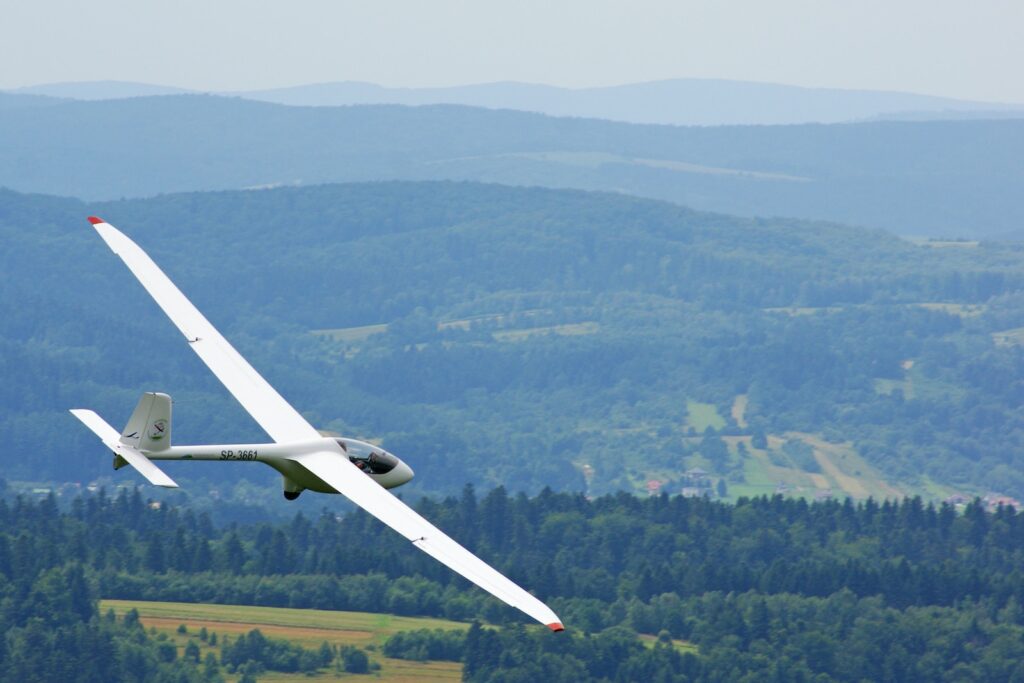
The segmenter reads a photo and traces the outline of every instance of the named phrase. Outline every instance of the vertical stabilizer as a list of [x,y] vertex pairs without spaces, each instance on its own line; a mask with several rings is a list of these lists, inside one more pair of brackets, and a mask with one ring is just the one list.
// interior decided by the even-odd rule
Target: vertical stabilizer
[[120,437],[119,442],[142,451],[161,451],[171,446],[171,412],[172,402],[169,394],[146,392],[140,399]]

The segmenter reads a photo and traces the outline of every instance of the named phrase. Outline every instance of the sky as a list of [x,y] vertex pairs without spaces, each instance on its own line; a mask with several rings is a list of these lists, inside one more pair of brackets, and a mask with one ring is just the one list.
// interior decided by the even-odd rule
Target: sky
[[246,90],[350,79],[404,87],[443,86],[509,80],[573,87],[586,87],[675,78],[720,78],[806,86],[905,91],[975,100],[1024,103],[1024,39],[1024,0],[636,0],[617,2],[602,0],[292,0],[283,3],[258,0],[32,0],[0,0],[0,89],[64,81],[127,80],[205,90]]

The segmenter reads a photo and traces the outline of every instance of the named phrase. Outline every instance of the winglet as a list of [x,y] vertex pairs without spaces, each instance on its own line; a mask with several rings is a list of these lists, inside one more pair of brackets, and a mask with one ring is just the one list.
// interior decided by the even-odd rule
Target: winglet
[[554,622],[546,625],[554,632],[560,632],[565,630],[563,625],[558,622]]
[[103,223],[107,222],[102,219],[98,217],[94,216],[89,216],[88,219],[89,222],[94,225]]

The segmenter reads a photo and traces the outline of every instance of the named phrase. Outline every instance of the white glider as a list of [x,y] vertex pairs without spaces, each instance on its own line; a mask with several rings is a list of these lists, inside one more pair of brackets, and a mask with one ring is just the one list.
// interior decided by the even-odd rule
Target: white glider
[[556,631],[564,630],[559,617],[546,605],[460,545],[386,490],[411,480],[414,472],[402,460],[378,447],[355,439],[324,436],[315,429],[242,357],[182,293],[138,245],[99,217],[88,219],[113,252],[118,255],[180,331],[201,359],[274,441],[266,444],[171,446],[171,398],[163,393],[144,393],[124,430],[120,434],[92,410],[76,409],[71,411],[113,451],[115,470],[129,464],[154,485],[177,488],[177,484],[151,461],[165,460],[220,460],[265,462],[283,475],[285,498],[294,499],[305,489],[326,493],[340,493],[442,563],[496,597]]

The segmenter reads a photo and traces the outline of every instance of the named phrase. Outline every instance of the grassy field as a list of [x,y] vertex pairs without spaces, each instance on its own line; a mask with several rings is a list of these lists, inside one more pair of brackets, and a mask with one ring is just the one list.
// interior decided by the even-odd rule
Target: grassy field
[[978,316],[985,312],[986,308],[985,304],[970,304],[952,303],[932,302],[930,303],[921,303],[917,305],[928,310],[938,311],[965,318],[974,317]]
[[703,432],[709,425],[715,429],[721,429],[726,426],[726,421],[718,412],[714,404],[695,402],[697,401],[687,400],[687,414],[686,425],[693,428],[698,432]]
[[[698,646],[688,641],[679,639],[672,639],[672,644],[675,649],[681,653],[690,653],[696,655],[700,654]],[[638,637],[645,647],[653,648],[658,640],[657,636],[642,634]]]
[[874,380],[874,388],[877,393],[885,395],[891,394],[897,389],[901,391],[907,400],[915,398],[914,385],[911,379],[896,380],[896,379],[879,378]]
[[[423,629],[469,630],[468,624],[440,619],[396,616],[387,614],[244,606],[123,600],[101,600],[100,614],[112,609],[119,618],[133,608],[139,612],[141,624],[155,637],[176,644],[180,657],[190,639],[200,647],[200,662],[209,651],[220,657],[224,637],[234,638],[258,628],[265,636],[289,641],[309,649],[316,649],[325,641],[333,646],[353,645],[368,651],[371,660],[381,665],[379,671],[372,673],[373,679],[393,683],[444,683],[461,680],[462,665],[454,662],[418,662],[387,658],[380,654],[380,648],[388,637],[396,632]],[[315,675],[267,672],[259,676],[259,680],[280,683],[310,681],[363,680],[358,676],[330,670],[323,670]],[[698,647],[685,640],[672,640],[673,646],[680,652],[698,653]],[[204,626],[209,634],[217,633],[218,644],[214,646],[200,640],[199,632]],[[640,639],[646,647],[653,647],[657,640],[655,635],[639,635]],[[240,676],[224,673],[228,683],[235,683]],[[183,624],[187,632],[178,632]]]
[[[468,630],[469,624],[438,619],[406,617],[372,613],[143,601],[103,600],[100,604],[101,614],[112,608],[119,617],[131,609],[136,609],[144,626],[177,645],[180,654],[190,639],[200,646],[201,660],[209,650],[220,656],[220,643],[225,635],[233,638],[258,628],[265,636],[287,640],[311,649],[317,648],[325,641],[332,645],[353,645],[367,650],[371,660],[381,666],[374,680],[402,683],[415,681],[446,682],[461,680],[461,664],[450,662],[415,662],[384,657],[378,653],[385,640],[396,632],[426,628]],[[260,676],[260,681],[359,680],[351,674],[324,670],[315,676],[268,672]],[[218,635],[218,646],[211,646],[200,641],[197,635],[202,627]],[[237,676],[225,675],[229,682],[237,681]],[[185,625],[187,633],[178,633],[180,625]]]
[[[835,497],[888,499],[902,498],[908,492],[887,480],[855,451],[850,444],[842,443],[838,444],[830,443],[813,434],[790,432],[783,436],[768,436],[768,449],[753,448],[750,437],[723,437],[734,456],[738,458],[738,443],[744,443],[748,456],[743,463],[745,483],[728,484],[730,497],[761,495],[781,492],[792,496],[812,498],[829,493]],[[786,439],[798,439],[812,448],[820,472],[809,472],[797,466],[781,449]]]
[[[545,326],[517,327],[495,331],[491,337],[498,342],[512,342],[521,341],[534,336],[549,334],[564,336],[573,336],[594,334],[600,330],[599,323],[592,321],[583,322]],[[356,327],[313,330],[312,334],[345,343],[354,343],[363,341],[372,336],[387,332],[388,324],[376,324]],[[504,314],[489,314],[456,320],[442,321],[437,324],[437,330],[442,331],[452,329],[470,330],[475,323],[502,323],[509,317]],[[544,309],[516,312],[516,319],[521,323],[547,311]]]
[[920,480],[920,492],[923,498],[930,500],[943,500],[956,493],[963,493],[963,490],[936,482],[926,475],[923,475]]
[[561,336],[576,336],[594,334],[598,332],[600,328],[598,322],[587,322],[506,330],[496,331],[491,335],[497,342],[512,342],[525,340],[533,336],[551,334]]
[[388,328],[388,324],[377,324],[364,326],[345,328],[314,330],[311,332],[315,335],[328,337],[336,341],[345,342],[355,342],[364,340],[373,335],[386,332]]

